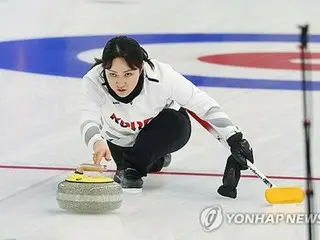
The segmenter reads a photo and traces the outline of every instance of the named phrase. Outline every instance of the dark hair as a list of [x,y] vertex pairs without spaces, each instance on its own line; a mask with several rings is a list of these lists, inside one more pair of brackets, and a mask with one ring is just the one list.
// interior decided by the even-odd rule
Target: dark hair
[[110,69],[112,65],[112,61],[116,58],[121,57],[119,58],[124,58],[128,65],[132,69],[137,69],[137,68],[141,69],[143,62],[148,63],[153,70],[154,66],[148,56],[148,53],[141,47],[137,41],[133,39],[126,36],[119,36],[115,37],[108,41],[103,50],[102,59],[95,58],[95,63],[92,68],[97,65],[102,64],[103,69]]

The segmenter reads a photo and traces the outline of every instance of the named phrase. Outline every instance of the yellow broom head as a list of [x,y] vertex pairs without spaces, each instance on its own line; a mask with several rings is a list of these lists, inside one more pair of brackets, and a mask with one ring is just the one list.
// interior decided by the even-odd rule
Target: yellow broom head
[[274,187],[270,188],[265,191],[265,197],[268,202],[272,204],[289,204],[300,203],[304,201],[305,197],[305,193],[303,189],[301,187],[297,186],[293,186],[291,187]]

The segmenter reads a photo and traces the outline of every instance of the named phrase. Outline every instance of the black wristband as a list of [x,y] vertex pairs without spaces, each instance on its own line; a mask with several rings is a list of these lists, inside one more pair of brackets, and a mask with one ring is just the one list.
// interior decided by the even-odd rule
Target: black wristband
[[239,143],[243,138],[243,134],[240,132],[237,133],[233,135],[227,139],[227,142],[230,147],[234,145],[235,144]]

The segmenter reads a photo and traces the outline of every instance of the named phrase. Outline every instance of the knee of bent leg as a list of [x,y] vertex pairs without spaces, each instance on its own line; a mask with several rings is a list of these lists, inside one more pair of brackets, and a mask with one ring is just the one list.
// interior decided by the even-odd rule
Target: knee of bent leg
[[187,113],[182,110],[178,111],[171,109],[164,109],[163,112],[166,124],[165,127],[168,133],[171,134],[175,135],[177,138],[181,139],[181,138],[186,140],[184,141],[188,141],[190,137],[191,133],[191,122]]

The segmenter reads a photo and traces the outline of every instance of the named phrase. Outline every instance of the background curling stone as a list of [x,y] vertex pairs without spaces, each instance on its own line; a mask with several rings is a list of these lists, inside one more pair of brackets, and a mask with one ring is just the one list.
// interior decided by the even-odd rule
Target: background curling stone
[[72,175],[65,179],[65,181],[59,183],[57,193],[57,201],[60,208],[74,212],[97,213],[102,213],[112,211],[121,207],[122,201],[122,194],[123,192],[122,187],[111,178],[103,176],[86,176],[83,171],[88,171],[103,172],[104,168],[100,165],[88,164],[82,164]]

